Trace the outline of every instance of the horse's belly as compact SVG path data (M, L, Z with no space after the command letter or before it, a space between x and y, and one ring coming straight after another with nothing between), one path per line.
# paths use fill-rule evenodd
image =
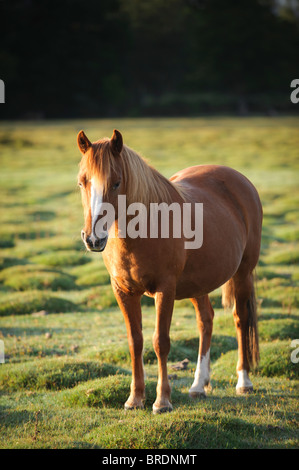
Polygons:
M225 250L205 250L202 246L202 252L199 250L190 256L180 277L178 280L176 288L176 299L191 298L197 297L208 294L221 286L230 279L234 275L238 268L242 258L243 250L239 248L231 251Z
M176 300L179 300L187 298L194 298L202 296L210 293L225 283L231 276L225 276L228 278L222 278L225 280L216 280L214 279L209 282L208 283L209 279L203 279L202 283L200 278L198 281L194 280L194 275L193 279L182 276L179 280L177 284L176 291L176 297L175 295Z
M218 282L207 282L207 279L201 279L199 275L196 280L196 272L194 272L192 276L188 276L182 275L177 284L176 289L176 300L187 298L193 298L208 294L221 285L222 283L218 284Z
M187 298L192 298L199 297L206 294L202 288L202 287L197 284L193 282L186 282L179 280L178 284L177 284L175 300L179 300Z

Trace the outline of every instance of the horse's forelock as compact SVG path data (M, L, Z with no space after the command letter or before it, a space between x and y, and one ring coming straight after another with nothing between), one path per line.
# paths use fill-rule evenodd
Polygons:
M116 168L115 156L113 154L110 147L109 139L106 139L93 143L90 149L83 157L81 161L80 167L81 171L85 172L86 176L89 180L95 178L105 186L108 185L111 177L111 174Z

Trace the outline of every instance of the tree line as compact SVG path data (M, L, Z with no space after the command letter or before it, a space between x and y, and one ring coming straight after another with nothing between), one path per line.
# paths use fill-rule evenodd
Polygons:
M290 100L290 83L298 74L298 54L299 46L298 19L296 14L278 14L270 0L144 0L33 0L16 0L0 3L2 14L0 38L0 78L5 82L6 102L0 108L1 118L109 117L114 116L197 115L211 113L268 113L291 112L297 110Z

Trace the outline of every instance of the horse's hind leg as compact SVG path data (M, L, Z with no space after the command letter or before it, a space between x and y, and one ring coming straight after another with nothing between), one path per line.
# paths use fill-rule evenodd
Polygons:
M241 268L234 276L232 281L233 285L235 301L233 312L235 324L237 332L238 346L238 361L237 368L238 380L236 388L237 395L247 393L253 390L253 386L248 376L251 367L258 363L259 355L258 341L257 324L257 318L253 277L253 273L244 273Z
M205 296L191 299L192 302L195 308L197 323L199 331L199 351L196 371L194 381L189 391L189 395L193 398L206 396L205 387L210 383L210 348L213 324L214 312L209 299L208 295Z

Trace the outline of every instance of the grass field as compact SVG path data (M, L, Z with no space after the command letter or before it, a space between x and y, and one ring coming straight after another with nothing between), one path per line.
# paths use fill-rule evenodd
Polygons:
M299 338L299 132L299 118L282 118L160 119L2 123L0 129L1 162L0 289L0 337L5 347L5 363L0 365L0 448L109 448L138 449L263 448L298 448L298 364L291 361L291 340ZM143 319L147 397L145 410L127 413L122 408L129 392L131 369L124 322L115 301L100 254L86 253L80 239L83 217L76 177L80 156L76 144L76 133L83 127L91 141L110 135L115 127L121 131L127 144L148 158L151 163L168 177L181 168L196 164L213 163L225 164L241 171L257 186L264 206L263 237L257 284L261 361L251 377L256 391L247 397L235 397L237 345L232 313L221 310L220 290L213 292L211 297L215 310L215 318L211 352L213 389L205 400L191 401L188 395L196 364L198 343L195 314L189 300L176 302L171 331L172 343L168 366L187 357L190 361L188 370L175 372L171 380L174 412L162 415L151 415L157 378L157 365L151 342L155 319L154 307L148 299L143 301Z

